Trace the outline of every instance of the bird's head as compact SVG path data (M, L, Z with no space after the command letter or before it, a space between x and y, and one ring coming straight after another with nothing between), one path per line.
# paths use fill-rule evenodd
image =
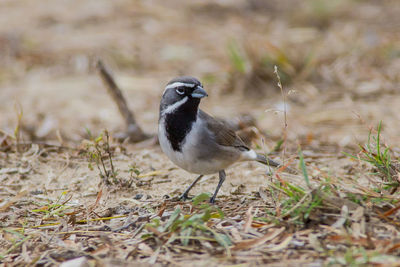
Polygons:
M178 77L172 80L166 85L161 101L160 107L162 112L170 112L176 109L182 105L192 105L197 108L201 98L209 96L203 88L202 84L196 78L188 76L181 76L183 77Z

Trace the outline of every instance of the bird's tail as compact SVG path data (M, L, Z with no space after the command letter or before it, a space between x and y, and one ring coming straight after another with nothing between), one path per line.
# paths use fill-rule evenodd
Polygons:
M269 158L264 156L265 155L257 154L257 156L256 160L259 162L268 166L275 167L282 167L282 164L279 163ZM283 170L285 171L292 174L296 174L299 173L295 170L289 167L287 167Z
M261 163L269 166L276 167L280 166L282 165L277 162L269 158L267 158L263 155L259 154L257 154L257 156L256 160Z

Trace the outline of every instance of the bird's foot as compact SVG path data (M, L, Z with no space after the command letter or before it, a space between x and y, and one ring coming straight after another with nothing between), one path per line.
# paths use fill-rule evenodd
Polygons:
M184 201L192 199L192 197L189 197L187 193L183 193L179 198L179 200Z
M215 196L213 196L211 197L209 202L211 203L209 204L215 204L215 198L216 200Z

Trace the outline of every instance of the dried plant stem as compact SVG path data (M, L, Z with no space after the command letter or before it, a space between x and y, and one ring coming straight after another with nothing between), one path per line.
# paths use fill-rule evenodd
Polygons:
M111 151L109 143L109 134L107 130L103 131L105 132L106 138L105 147L105 151L106 151L110 162L111 170L111 175L114 177L112 178L116 178L115 170L112 158Z
M17 116L17 124L15 129L14 130L14 136L16 144L16 149L19 154L20 152L20 148L19 148L21 140L21 132L22 122L23 110L20 103L18 102L16 102L14 106L15 111Z
M94 146L94 147L99 158L100 163L103 168L104 174L103 178L102 176L104 182L107 182L108 180L108 172L106 168L105 163L103 159L102 153L99 146L97 145ZM100 175L102 172L102 171L100 167L100 164L96 164L96 165L98 168Z
M284 111L283 109L284 117L284 122L283 141L282 162L283 166L285 162L286 151L286 147L287 131L288 124L287 123L287 115L286 98L286 94L282 86L281 79L278 72L278 68L275 64L274 68L274 72L277 78L278 82L277 84L280 89L284 106Z

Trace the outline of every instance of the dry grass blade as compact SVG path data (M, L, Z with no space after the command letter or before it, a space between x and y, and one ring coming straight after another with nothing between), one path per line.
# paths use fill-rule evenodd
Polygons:
M275 64L274 69L274 74L276 75L278 82L277 84L281 92L282 99L283 103L284 125L283 136L283 142L282 147L283 145L282 156L282 162L284 166L285 164L286 151L287 131L288 126L287 119L287 108L286 97L287 93L284 91L279 73L278 72L278 68Z
M0 212L4 212L5 211L15 203L18 201L28 193L28 191L27 190L23 190L6 202L0 206Z
M246 219L243 230L244 233L248 233L251 227L253 220L253 213L252 215L253 206L250 206L248 210L246 212Z
M382 215L385 216L386 216L386 217L391 215L398 211L400 209L400 205L397 206L387 211Z
M399 111L400 95L399 0L358 1L306 0L297 5L291 0L269 1L179 1L179 9L174 1L125 1L53 0L41 5L29 0L7 1L1 5L0 46L0 266L43 266L76 265L105 266L203 266L396 266L400 261L400 161ZM156 132L160 99L166 81L181 75L193 75L202 82L210 96L202 100L201 107L214 115L232 119L225 120L250 146L282 163L271 175L258 163L244 162L231 166L217 203L211 207L208 195L183 202L177 199L182 187L194 178L170 162L156 144L156 136L135 144L149 131ZM215 190L216 175L210 175L192 192L196 195ZM118 79L101 62L93 69L97 53L118 69ZM105 129L123 129L123 134L97 135ZM342 156L344 151L353 157Z

